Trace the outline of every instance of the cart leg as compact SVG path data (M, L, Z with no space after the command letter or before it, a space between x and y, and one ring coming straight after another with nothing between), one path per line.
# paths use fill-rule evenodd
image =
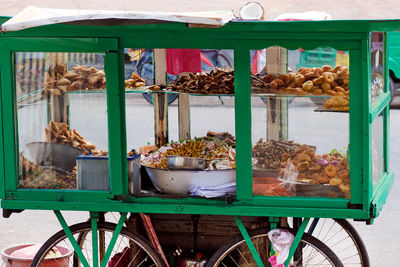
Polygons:
M78 244L73 236L73 235L68 226L60 211L56 210L54 212L62 227L64 231L72 245L83 266L85 267L89 267L89 265Z
M121 216L115 229L112 237L110 241L110 242L100 266L101 267L106 267L109 259L113 250L115 244L120 233L124 223L127 216L127 212L123 212L122 214L121 212Z
M258 267L264 267L264 265L257 251L252 242L250 237L247 232L246 228L244 227L243 223L239 217L238 216L234 216L235 221L251 253L255 260Z
M311 218L304 218L298 230L292 243L290 248L288 257L285 262L284 264L285 266L286 267L289 265L290 261L296 250L299 244L307 226L310 219Z
M93 261L93 265L94 267L98 267L99 260L98 255L98 240L97 225L98 213L96 212L90 212L91 223L92 231L92 247Z

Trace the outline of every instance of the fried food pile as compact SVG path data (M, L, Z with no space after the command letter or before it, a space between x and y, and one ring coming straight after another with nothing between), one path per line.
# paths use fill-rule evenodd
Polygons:
M106 82L105 75L104 71L96 69L95 67L88 67L84 65L82 66L78 65L72 68L72 70L68 71L64 64L57 64L53 66L50 66L47 72L44 85L44 91L49 92L56 95L61 95L62 92L82 90L105 89L106 87Z
M295 143L292 141L277 141L273 140L269 141L264 141L261 137L254 146L252 150L252 157L256 160L255 167L257 168L264 169L275 170L280 168L282 156L285 152L287 154L293 152L300 144Z
M201 158L208 160L209 164L208 169L230 169L236 167L235 156L235 149L224 142L216 139L208 138L194 138L196 139L185 140L168 144L162 147L158 151L151 153L151 151L141 163L145 166L164 169L168 169L167 156L177 156Z
M328 109L336 111L348 111L349 109L349 97L347 96L334 96L325 101L324 106L327 110Z
M297 70L296 73L283 74L278 77L270 74L260 77L266 83L266 87L252 88L253 93L271 93L295 95L329 95L334 96L339 95L344 96L348 96L349 92L349 69L345 66L338 65L334 68L328 65L324 65L323 67L317 67L309 68L303 67Z
M234 73L233 69L225 68L216 68L207 73L190 73L186 75L180 77L174 82L168 85L169 86L165 89L174 91L187 93L212 95L225 94L234 94Z
M140 87L145 85L145 80L143 80L140 76L135 73L132 73L132 78L127 80L125 80L125 88L135 88Z
M293 181L295 177L295 182L300 182L314 184L328 184L332 186L336 186L344 193L348 194L350 191L350 182L347 158L342 154L337 152L328 154L320 155L315 155L315 149L307 145L300 145L293 153L287 154L283 154L280 173L280 177L284 180L289 181Z
M50 121L47 128L45 130L46 142L53 142L65 144L70 145L74 147L82 149L86 155L90 149L93 153L96 149L96 146L87 141L74 129L69 129L69 127L66 123Z
M22 188L52 189L76 189L76 174L73 172L64 172L39 166L28 160L24 157L23 152L20 152L20 158L21 178L19 182L19 187Z

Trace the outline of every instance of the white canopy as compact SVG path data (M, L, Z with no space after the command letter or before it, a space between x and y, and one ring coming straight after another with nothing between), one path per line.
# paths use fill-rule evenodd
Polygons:
M108 21L106 24L110 24L110 20L113 25L124 24L140 24L152 22L179 22L195 24L200 24L212 26L222 26L234 18L233 11L188 12L145 12L109 10L93 10L71 9L63 9L41 8L29 6L6 22L1 27L1 31L5 32L10 31L16 31L33 27L62 23L69 23L91 25L101 25Z

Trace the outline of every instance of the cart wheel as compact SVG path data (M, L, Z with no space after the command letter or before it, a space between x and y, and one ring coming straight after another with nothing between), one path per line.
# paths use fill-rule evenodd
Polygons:
M316 219L311 223L309 224L309 228L306 232L317 238L330 248L335 253L345 266L349 265L356 266L369 267L370 265L368 253L362 240L355 228L345 219L334 219L322 218L320 219Z
M332 266L339 267L343 265L339 258L334 253L334 252L320 241L304 232L304 234L296 251L296 252L289 265L290 266ZM227 243L218 249L207 264L207 267L230 266L257 266L255 261L249 249L242 236L241 235ZM267 235L268 231L263 229L250 234L251 239L265 266L268 266L268 260L270 249L270 242ZM295 235L294 229L287 229L294 233Z
M145 239L128 231L126 228L122 228L108 262L108 266L153 266L164 267L165 265L158 254L151 247ZM43 245L35 256L30 267L40 266L47 255L55 246L60 252L62 247L67 248L71 251L74 251L73 247L63 230L61 230L48 239ZM92 230L90 221L69 226L75 240L81 236L80 245L82 252L90 266L93 266L92 243ZM103 256L101 251L106 251L116 227L116 224L105 222L98 222L98 243L99 245L98 254L99 263ZM83 266L79 261L77 254L75 252L70 258L54 258L51 266ZM102 241L102 234L104 237Z

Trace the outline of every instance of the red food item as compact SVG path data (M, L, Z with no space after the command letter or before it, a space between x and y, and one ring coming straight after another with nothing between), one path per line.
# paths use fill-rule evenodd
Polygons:
M108 263L107 267L124 267L129 265L130 261L130 251L129 247L125 247L123 251L118 253L114 255Z
M277 178L269 177L257 177L253 178L253 194L255 195L272 196L291 196L291 194L282 186L282 182L280 182Z

